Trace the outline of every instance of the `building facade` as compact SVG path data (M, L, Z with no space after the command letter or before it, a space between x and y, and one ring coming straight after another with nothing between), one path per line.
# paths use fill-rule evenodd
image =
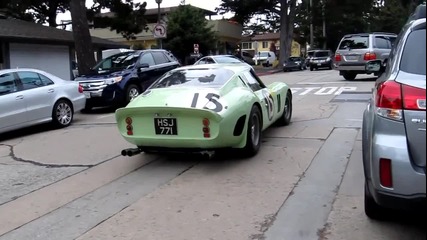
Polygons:
M145 16L148 23L147 26L148 31L144 31L135 35L134 39L128 40L121 35L107 28L90 28L90 35L128 45L132 48L147 49L157 48L157 41L152 31L157 23L158 13L158 8L154 9L147 9ZM225 19L217 20L212 20L211 17L217 15L216 12L202 9L208 19L208 24L218 36L217 50L217 54L229 53L235 51L239 42L241 41L241 35L243 30L243 26L234 22L229 21ZM160 8L161 21L167 25L168 18L168 14L178 9L178 7L169 7L165 8ZM103 16L111 16L113 13L103 13Z
M251 36L245 36L242 38L241 47L242 45L242 50L248 52L252 54L256 54L256 48L258 52L261 51L269 51L272 44L276 45L276 52L278 53L280 49L280 33L264 33L266 34L262 34ZM293 40L292 45L291 56L300 56L301 54L301 45L297 42Z

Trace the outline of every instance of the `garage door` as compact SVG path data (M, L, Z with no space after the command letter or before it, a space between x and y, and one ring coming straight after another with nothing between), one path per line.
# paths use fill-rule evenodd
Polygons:
M10 68L33 68L42 70L50 73L64 79L69 80L71 76L70 63L70 56L69 47L65 46L42 45L34 44L22 44L10 43Z

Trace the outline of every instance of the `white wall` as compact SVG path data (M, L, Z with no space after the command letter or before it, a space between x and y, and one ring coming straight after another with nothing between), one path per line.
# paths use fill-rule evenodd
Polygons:
M10 68L33 68L42 70L50 73L66 80L70 80L71 76L70 61L70 54L69 47L67 46L46 45L40 44L32 44L10 43L9 51L10 53Z

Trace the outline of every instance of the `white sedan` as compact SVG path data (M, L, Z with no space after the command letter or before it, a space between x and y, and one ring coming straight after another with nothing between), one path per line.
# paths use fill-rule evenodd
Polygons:
M85 106L86 100L82 87L77 82L64 80L46 72L35 69L7 69L5 70L0 70L0 133L48 122L52 122L58 127L67 127L73 122L74 112L82 110Z

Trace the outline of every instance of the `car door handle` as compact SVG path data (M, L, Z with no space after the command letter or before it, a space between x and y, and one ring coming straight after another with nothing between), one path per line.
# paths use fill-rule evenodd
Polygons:
M54 93L54 89L50 89L49 88L48 93Z
M16 97L16 100L20 100L24 99L24 96L22 95L20 95Z

